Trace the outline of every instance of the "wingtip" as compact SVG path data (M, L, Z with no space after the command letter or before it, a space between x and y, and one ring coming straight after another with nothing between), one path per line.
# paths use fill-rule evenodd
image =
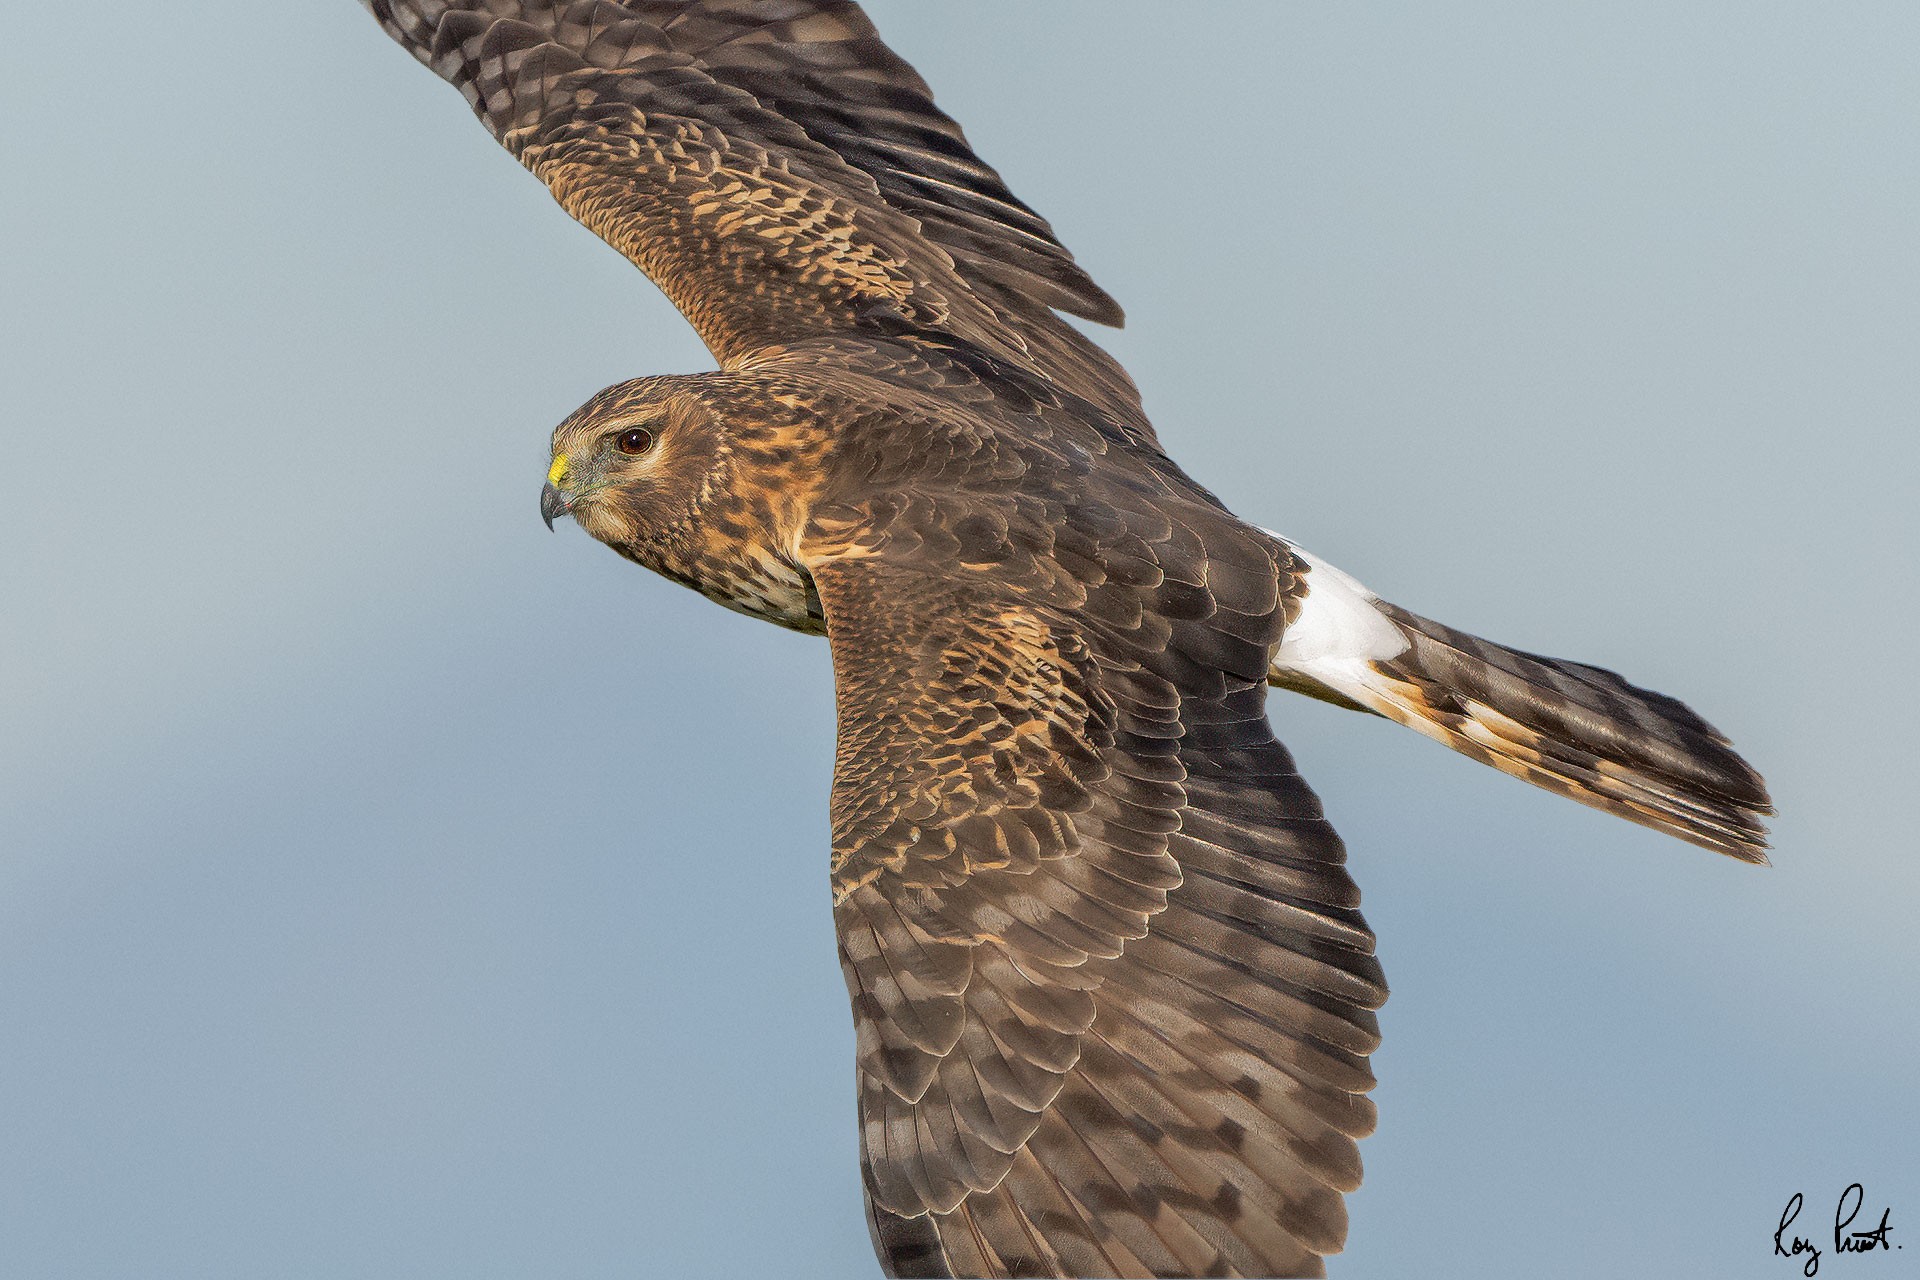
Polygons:
M1126 321L1124 309L1112 296L1088 280L1088 308L1075 312L1087 320L1117 329L1124 329Z

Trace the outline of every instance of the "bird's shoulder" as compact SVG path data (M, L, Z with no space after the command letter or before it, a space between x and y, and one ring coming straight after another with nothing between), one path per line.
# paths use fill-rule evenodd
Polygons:
M956 343L841 338L784 353L775 362L793 381L787 399L805 398L826 436L796 560L811 571L837 561L869 559L955 584L985 586L1109 636L1117 649L1143 643L1211 653L1222 618L1257 648L1277 638L1278 584L1287 574L1282 543L1235 517L1158 449L1086 401Z
M1217 506L1219 502L1182 472L1150 434L1049 378L975 345L940 334L909 331L894 335L844 334L774 347L732 366L736 374L754 379L763 394L809 414L826 445L827 496L854 500L891 490L1071 498L1119 487Z

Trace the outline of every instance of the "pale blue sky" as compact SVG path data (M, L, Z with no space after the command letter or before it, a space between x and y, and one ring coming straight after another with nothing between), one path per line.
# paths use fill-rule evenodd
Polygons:
M653 287L559 211L440 84L345 0L295 6L30 6L5 40L0 547L0 1275L45 1278L876 1275L859 1209L848 1011L833 953L825 868L832 701L825 646L725 612L536 517L549 427L604 382L711 362ZM1344 5L888 2L872 12L972 137L1131 314L1111 337L1174 454L1228 501L1414 609L1515 645L1603 664L1692 702L1767 772L1781 807L1775 868L1757 872L1521 786L1388 725L1277 694L1273 715L1347 840L1393 988L1377 1063L1381 1117L1338 1276L1796 1276L1768 1251L1782 1205L1800 1190L1819 1219L1853 1180L1920 1246L1920 957L1914 795L1920 256L1920 11L1907 4ZM1838 1280L1911 1274L1911 1253L1823 1263Z

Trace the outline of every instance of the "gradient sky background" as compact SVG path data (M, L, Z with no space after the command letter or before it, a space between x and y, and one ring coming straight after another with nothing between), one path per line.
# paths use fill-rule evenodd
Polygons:
M832 699L826 646L728 613L536 518L549 427L605 382L712 363L654 288L578 226L351 2L25 7L6 38L0 409L0 1276L149 1278L875 1275L857 1192L849 1013L833 954L826 873ZM1692 702L1769 774L1780 807L1775 868L1755 871L1522 786L1391 726L1276 694L1274 717L1348 842L1394 990L1376 1063L1382 1119L1337 1276L1794 1276L1770 1237L1794 1191L1812 1231L1854 1180L1910 1248L1889 1258L1826 1258L1821 1276L1885 1280L1920 1268L1920 867L1914 832L1920 363L1920 10L1908 3L1361 6L953 3L887 2L873 15L992 161L1131 313L1111 336L1173 453L1247 518L1275 526L1406 606L1515 645L1603 664Z

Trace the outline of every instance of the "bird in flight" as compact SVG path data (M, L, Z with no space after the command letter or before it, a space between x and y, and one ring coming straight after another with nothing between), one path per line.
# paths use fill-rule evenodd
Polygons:
M1343 1198L1362 1178L1356 1142L1375 1127L1369 1062L1387 989L1340 842L1265 717L1269 685L1385 717L1512 775L1740 860L1763 863L1768 798L1761 778L1687 706L1594 667L1505 649L1389 604L1317 557L1237 517L1167 456L1125 371L1058 313L1118 326L1122 311L986 162L851 0L362 0L392 37L461 92L492 134L579 220L648 274L714 352L717 372L627 380L596 394L555 429L541 515L569 517L619 554L742 612L829 639L838 701L830 873L841 963L852 1000L866 1217L883 1268L898 1276L1317 1276L1348 1232Z

